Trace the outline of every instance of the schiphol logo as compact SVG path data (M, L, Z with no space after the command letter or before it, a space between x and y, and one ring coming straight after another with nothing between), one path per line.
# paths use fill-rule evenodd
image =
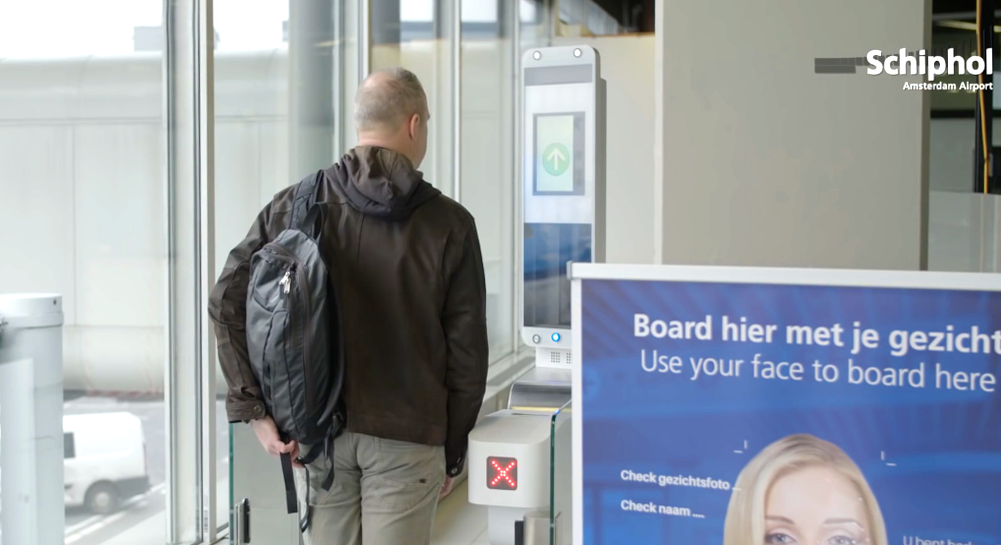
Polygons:
M988 48L984 56L971 55L967 56L957 55L953 48L948 49L945 55L928 55L925 50L910 53L901 47L898 54L884 55L882 50L870 50L865 58L815 58L815 74L855 74L857 67L866 67L866 73L871 76L887 75L896 76L922 76L927 81L919 82L904 82L903 90L923 90L966 91L993 90L993 82L982 84L975 81L953 82L935 81L939 76L978 76L982 74L993 75L993 58L992 49Z

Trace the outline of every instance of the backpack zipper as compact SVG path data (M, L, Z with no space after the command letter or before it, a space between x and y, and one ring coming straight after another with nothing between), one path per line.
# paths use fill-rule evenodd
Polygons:
M311 316L310 300L307 294L311 291L305 273L302 269L300 259L282 246L276 244L271 247L289 259L292 263L280 283L285 294L290 294L291 288L291 276L294 272L300 288L299 292L301 297L306 317ZM310 370L311 355L310 340L304 326L306 320L300 316L299 322L303 345L304 360L303 364L306 381L306 412L312 414L314 405L310 386L313 382Z
M283 289L283 293L287 295L290 293L291 285L291 278L292 266L286 270L284 275L279 284Z

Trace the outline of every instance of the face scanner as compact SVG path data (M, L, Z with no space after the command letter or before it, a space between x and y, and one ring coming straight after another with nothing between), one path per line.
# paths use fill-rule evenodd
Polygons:
M536 350L535 366L512 385L507 409L486 416L471 433L468 458L470 503L489 506L489 537L491 545L510 545L535 542L530 534L536 528L549 541L552 415L571 400L571 367L573 363L571 328L571 285L568 275L568 263L604 261L604 235L605 99L598 52L587 46L539 48L527 51L522 60L522 162L521 166L522 208L521 312L523 342ZM555 435L569 447L571 422L567 421ZM558 470L570 471L570 459L557 461ZM559 516L569 522L569 511Z
M537 367L569 369L571 364L570 283L567 273L567 263L603 261L603 232L604 208L604 143L603 96L597 51L587 47L561 47L530 51L523 61L522 164L523 226L522 249L522 340L537 349Z

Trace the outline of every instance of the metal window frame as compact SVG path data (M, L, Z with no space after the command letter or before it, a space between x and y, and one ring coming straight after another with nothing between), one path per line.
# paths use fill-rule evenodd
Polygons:
M199 247L198 273L200 278L197 295L198 313L195 317L199 331L198 385L199 413L201 426L199 452L201 459L201 497L200 514L201 542L213 542L220 536L216 522L218 480L217 476L216 429L216 345L213 328L208 317L208 300L215 281L215 176L214 57L215 41L213 0L198 0L196 27L197 58L196 78L198 93L196 118L199 128L197 147L198 161L198 224Z
M213 0L174 0L164 3L163 110L165 146L167 220L168 338L165 371L165 427L167 450L167 542L171 544L213 543L219 539L220 527L216 523L217 498L215 420L215 345L207 309L208 297L214 281L214 53Z
M514 164L512 189L513 193L512 202L513 233L512 244L514 272L512 276L512 292L513 302L511 340L512 353L518 353L523 343L520 333L523 315L523 303L519 276L522 272L523 233L521 208L522 190L521 178L523 169L522 136L523 120L520 114L522 105L521 80L521 11L520 0L513 0L514 6L511 12L512 28L511 53L513 61L512 90L513 116L512 149Z
M344 83L345 77L345 48L346 38L344 29L346 14L346 9L343 2L338 2L334 7L334 33L333 74L335 79L333 93L335 124L335 129L333 141L333 157L337 157L345 150L346 134L346 124L345 113L347 109L345 103Z
M358 53L359 57L358 68L358 83L360 84L371 72L371 0L360 0L358 8L358 27L357 32L358 40Z
M462 186L461 166L462 162L461 153L462 111L462 0L452 0L451 4L452 28L451 59L452 93L453 105L452 114L453 128L451 136L451 145L453 160L452 166L453 174L453 199L461 204Z

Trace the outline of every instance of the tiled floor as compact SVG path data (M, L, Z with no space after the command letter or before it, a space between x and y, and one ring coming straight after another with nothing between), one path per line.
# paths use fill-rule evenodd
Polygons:
M487 528L487 513L485 507L468 504L467 499L468 495L467 482L465 481L439 504L433 535L433 545L488 545L486 532Z

